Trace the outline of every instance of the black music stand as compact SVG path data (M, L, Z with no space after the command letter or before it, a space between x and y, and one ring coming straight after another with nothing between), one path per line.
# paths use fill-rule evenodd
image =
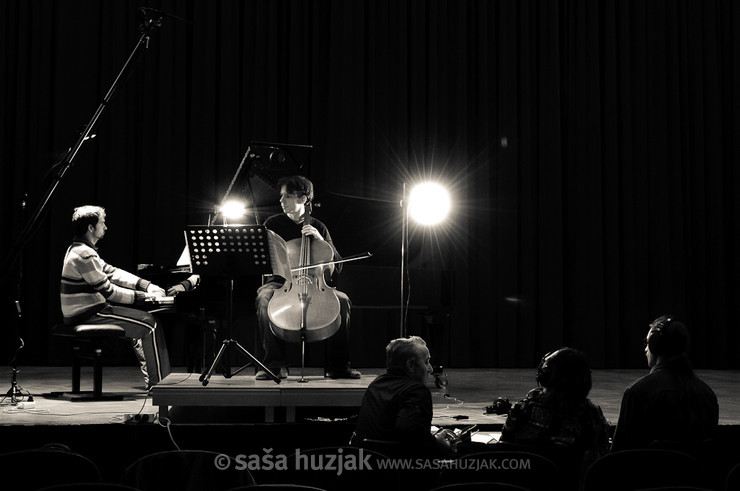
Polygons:
M229 278L229 311L228 334L208 371L201 374L199 379L203 386L207 385L217 365L228 350L233 347L248 357L271 377L276 383L280 384L280 378L272 372L252 354L233 339L233 295L235 278L245 276L269 273L271 269L269 249L265 227L257 225L231 226L187 226L185 233L193 272L202 275ZM232 373L227 362L224 367L224 377L229 378L246 368L248 364Z

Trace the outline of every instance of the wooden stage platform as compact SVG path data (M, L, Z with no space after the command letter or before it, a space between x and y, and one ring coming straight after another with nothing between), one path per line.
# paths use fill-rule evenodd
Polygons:
M295 369L287 379L282 379L279 384L272 380L255 380L254 375L238 374L228 379L218 374L211 377L206 386L201 383L198 376L185 376L181 373L172 373L153 388L151 394L152 404L158 408L160 418L169 416L169 407L221 407L255 407L264 408L264 422L269 423L281 422L296 423L296 408L305 407L321 408L326 407L335 407L356 408L360 406L365 389L374 376L375 371L358 380L332 379L325 378L317 369L305 369L302 377L299 369ZM284 422L276 420L276 408L285 408Z
M358 380L334 380L323 378L321 368L306 368L304 373L307 383L300 383L300 368L291 370L290 376L279 384L271 380L255 381L250 369L228 379L216 372L205 387L199 382L199 374L177 369L153 389L150 395L145 394L140 372L136 366L104 367L103 393L122 395L122 401L85 401L75 402L52 396L55 392L70 390L70 367L19 367L18 384L24 392L32 394L36 403L33 409L21 409L3 400L0 425L66 425L123 423L125 414L144 414L168 416L173 424L223 424L222 414L228 413L230 423L299 423L304 419L325 421L350 419L356 414L365 388L384 369L376 368L360 368L364 376ZM434 424L438 426L473 424L498 426L503 423L504 417L486 413L485 407L498 397L506 397L514 402L535 386L535 369L444 369L448 384L446 388L435 387L433 378L428 379L434 403ZM593 370L593 388L589 398L601 406L606 418L616 425L622 393L630 383L648 371L639 369ZM698 375L713 388L719 399L721 425L740 425L740 370L697 370ZM82 390L91 390L92 376L89 368L83 368ZM0 372L0 379L9 382L2 392L10 388L10 368L4 367Z

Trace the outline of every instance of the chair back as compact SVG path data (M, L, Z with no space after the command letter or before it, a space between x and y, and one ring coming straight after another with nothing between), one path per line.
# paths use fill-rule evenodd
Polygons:
M586 470L581 491L621 491L680 485L699 487L706 486L708 481L704 468L695 458L685 453L673 450L659 449L629 449L608 454L598 459Z
M446 485L434 488L429 491L529 491L528 489L517 485L497 482L473 482L471 483L459 483Z
M99 483L71 483L51 486L39 489L36 491L139 491L138 489L120 484L103 482Z
M228 491L326 491L325 489L316 487L298 484L265 483L261 484L256 484L229 489Z
M136 488L142 491L159 491L163 489L176 489L180 491L200 491L206 489L210 491L221 491L236 487L255 483L254 479L249 470L240 468L233 459L225 455L210 451L200 450L176 450L155 453L140 458L125 469L122 479L122 484Z
M740 446L738 448L736 435L726 434L696 442L689 442L658 440L650 443L649 448L657 448L674 450L689 454L698 460L702 465L707 476L712 480L708 486L720 490L724 489L726 477L734 465L740 462Z
M386 491L396 491L399 486L400 473L398 469L391 469L384 467L390 459L383 454L369 449L352 446L331 446L303 450L291 457L288 470L253 472L255 479L260 483L288 483L312 486L332 491L360 489L382 489Z
M362 439L358 441L354 441L354 437L351 443L352 446L364 448L381 454L392 458L395 457L401 457L405 456L405 450L399 441L382 440L372 439Z
M634 491L716 491L715 488L698 487L690 486L674 485L676 486L670 485L672 486L664 486L652 488L640 488Z
M506 450L509 451L518 451L537 454L542 456L553 462L558 470L563 481L567 487L577 488L581 481L586 465L586 454L583 449L570 446L538 445L504 442L499 442L493 445L496 451Z
M458 457L442 468L439 474L438 486L459 483L484 482L492 482L517 485L533 491L540 490L563 489L562 475L554 463L544 456L529 452L500 449L486 452L475 453Z
M86 457L70 451L55 449L34 449L9 452L0 455L0 473L3 489L36 489L59 484L78 483L97 483L102 482L100 472L96 464Z
M727 474L724 486L724 491L736 490L740 489L740 462L730 469L730 470Z

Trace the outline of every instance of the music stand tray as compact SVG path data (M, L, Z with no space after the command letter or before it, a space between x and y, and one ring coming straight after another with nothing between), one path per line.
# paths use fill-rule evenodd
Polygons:
M233 302L234 280L239 277L262 274L271 272L271 264L266 228L260 225L202 226L191 225L186 227L185 234L193 272L200 275L229 278L229 330L215 359L207 372L203 373L199 379L203 386L207 385L217 365L228 350L233 347L248 357L271 377L276 383L280 384L280 378L272 372L252 354L233 339ZM233 375L228 366L224 374L228 379Z

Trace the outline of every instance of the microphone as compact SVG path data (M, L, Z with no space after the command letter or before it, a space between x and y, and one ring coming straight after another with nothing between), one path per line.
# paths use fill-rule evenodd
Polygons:
M164 18L170 18L190 24L192 24L192 22L186 20L174 15L170 14L166 12L151 8L147 7L139 7L139 12L144 16L150 15L153 17L158 17L160 20Z

